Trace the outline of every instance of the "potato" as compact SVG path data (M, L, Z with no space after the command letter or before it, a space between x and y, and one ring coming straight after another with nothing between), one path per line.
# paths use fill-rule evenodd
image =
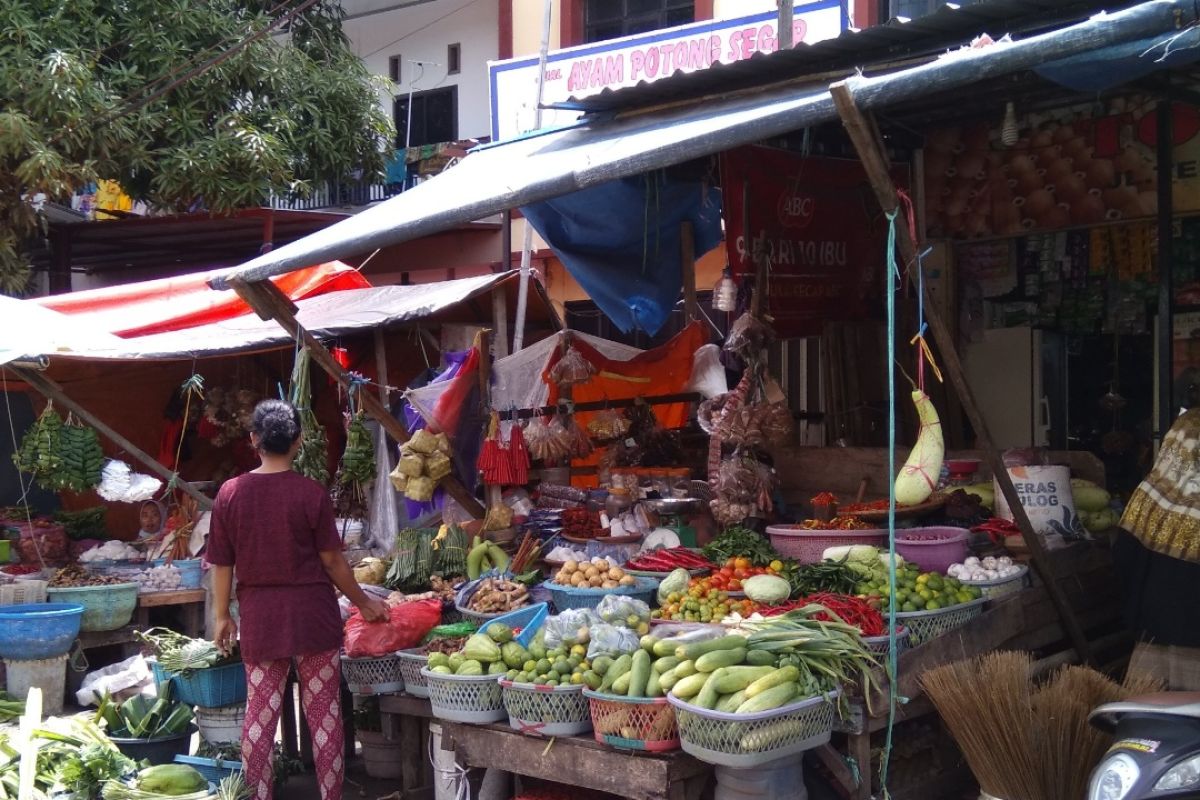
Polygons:
M591 567L586 570L585 575L589 579L591 579L598 576L600 574L598 569L595 567Z
M574 586L579 586L587 582L582 573L576 572L571 577L569 583Z
M565 570L561 570L555 575L554 579L555 583L564 584L569 583L571 575Z
M563 567L568 573L573 572L579 569L579 565L577 561L573 560L569 560L564 563Z
M597 576L591 577L588 582L590 583L591 587L598 588L602 585L603 581L598 575Z
M611 565L607 559L601 559L598 561L594 562L594 566L599 570L607 571Z
M606 589L610 589L617 588L619 584L617 581L609 579L610 580L605 580L602 584L602 588Z
M636 585L636 577L629 575L625 575L619 579L618 583L622 586L629 586Z
M622 570L618 568L614 567L607 571L607 578L612 581L619 581L624 574Z

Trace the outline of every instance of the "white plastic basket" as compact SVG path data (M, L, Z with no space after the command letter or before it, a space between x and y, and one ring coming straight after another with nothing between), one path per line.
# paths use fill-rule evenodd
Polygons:
M1006 577L988 580L974 581L962 580L963 585L980 588L982 597L988 599L996 599L1022 590L1028 585L1029 567L1025 565L1019 565L1019 572L1013 574Z
M400 667L401 662L397 655L390 654L386 656L373 658L351 658L343 656L341 662L343 675L351 693L362 695L373 695L397 693L404 690L404 682Z
M882 656L887 656L889 651L890 638L887 633L879 636L863 637L863 641L871 653ZM909 630L898 623L896 633L896 651L898 655L909 648ZM885 621L888 616L884 614Z
M747 714L724 713L697 707L668 694L669 702L675 707L682 749L699 760L715 765L743 769L755 767L817 747L829 741L835 717L835 702L839 692L808 698L771 711Z
M592 727L588 701L583 694L583 685L555 686L538 685L501 680L503 702L512 728L526 735L550 737L578 735L590 731Z
M909 630L909 643L915 647L966 624L983 613L984 605L988 602L988 598L984 597L970 602L932 611L899 612L895 614L898 623L902 624Z
M195 711L195 720L201 736L207 742L214 745L232 744L241 741L243 724L247 707L243 703L229 706L214 708L197 707Z
M403 679L405 692L412 696L420 698L429 698L429 692L427 684L421 673L427 663L427 655L421 652L420 648L398 651L396 655L400 662L399 666Z
M47 659L25 660L4 660L7 694L24 702L30 688L36 687L42 690L42 714L48 716L59 715L63 711L66 680L66 665L69 654L65 654Z
M507 712L504 706L502 689L498 675L464 676L435 673L424 667L420 672L427 685L433 716L447 721L478 724L487 724L501 721L507 718Z

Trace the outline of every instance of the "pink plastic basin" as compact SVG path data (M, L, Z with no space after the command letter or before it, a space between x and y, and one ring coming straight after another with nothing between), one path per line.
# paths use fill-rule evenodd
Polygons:
M896 552L907 561L914 562L923 572L936 572L944 574L951 565L962 562L969 554L968 533L965 529L950 527L927 527L909 529L896 534Z

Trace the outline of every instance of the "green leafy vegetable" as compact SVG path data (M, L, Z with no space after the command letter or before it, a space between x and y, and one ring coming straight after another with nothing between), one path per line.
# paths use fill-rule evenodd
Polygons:
M749 558L754 566L767 566L774 560L782 559L780 555L760 533L738 526L732 526L702 549L704 555L715 564L721 565L730 558L743 557Z

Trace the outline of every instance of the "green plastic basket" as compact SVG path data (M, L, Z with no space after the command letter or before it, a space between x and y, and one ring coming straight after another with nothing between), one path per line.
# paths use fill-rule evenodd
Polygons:
M47 597L50 602L80 604L84 609L80 629L84 632L102 632L116 630L130 623L137 605L139 584L132 582L100 586L47 588Z

